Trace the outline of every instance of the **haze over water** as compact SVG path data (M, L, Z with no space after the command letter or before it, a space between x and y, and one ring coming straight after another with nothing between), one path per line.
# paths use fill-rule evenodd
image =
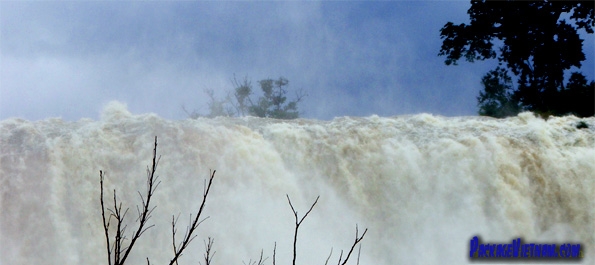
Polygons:
M589 264L595 259L595 118L555 117L545 121L528 113L502 120L479 117L444 117L427 114L391 117L346 117L325 121L301 119L288 121L246 117L169 121L152 114L132 115L122 103L112 102L105 109L100 120L84 119L74 122L52 119L33 121L10 119L0 121L0 264L106 264L106 253L99 200L99 169L107 172L105 183L106 198L111 198L113 189L128 210L129 234L135 229L136 207L140 202L137 191L145 192L145 167L151 163L154 137L158 137L158 155L162 156L157 171L161 182L152 201L156 208L149 223L156 225L144 234L133 250L129 264L142 264L148 256L152 264L163 264L171 259L171 217L180 214L178 233L182 236L190 214L196 212L201 201L204 181L212 168L218 171L204 213L210 217L198 229L198 236L185 253L180 264L196 264L204 254L203 238L215 237L213 264L240 264L257 259L262 248L271 265L273 244L277 242L277 264L286 264L291 261L294 218L285 196L289 195L301 217L319 194L321 199L300 227L297 264L323 264L333 247L331 262L336 261L341 249L347 252L355 237L355 225L369 230L362 242L360 264L468 264L469 240L476 235L488 243L507 243L520 236L524 242L581 243L586 256L582 263ZM590 128L576 129L581 120Z

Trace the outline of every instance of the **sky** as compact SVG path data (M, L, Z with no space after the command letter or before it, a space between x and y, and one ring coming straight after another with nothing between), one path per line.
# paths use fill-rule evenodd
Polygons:
M327 120L343 116L388 116L425 113L447 116L477 115L477 97L481 87L481 77L496 66L496 61L468 63L462 60L458 66L447 66L438 54L441 44L439 31L447 22L468 23L469 1L334 1L330 2L264 1L57 1L0 1L0 120L14 117L35 120L57 117L72 121L84 118L99 119L103 107L112 100L123 102L133 114L155 113L163 118L180 120L188 117L181 107L207 114L208 98L204 90L211 89L221 98L234 88L231 79L247 77L258 92L257 80L284 77L289 80L289 99L300 89L308 95L298 105L302 118ZM587 58L581 70L591 81L595 75L594 36L586 34L583 50Z

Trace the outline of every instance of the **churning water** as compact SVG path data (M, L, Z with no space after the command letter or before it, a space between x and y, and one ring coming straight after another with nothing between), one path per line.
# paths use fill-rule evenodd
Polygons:
M106 201L111 202L114 188L125 207L129 208L127 234L132 233L140 199L137 192L145 190L145 167L151 163L154 137L158 136L158 154L162 156L157 171L161 182L151 203L157 206L149 223L155 225L144 234L133 249L130 264L146 264L147 256L153 264L164 264L172 258L171 217L180 214L178 233L181 237L192 213L196 213L202 197L204 181L212 168L218 170L204 213L210 217L198 229L198 236L182 257L181 264L198 264L204 253L204 238L214 237L214 264L241 264L256 260L262 249L271 265L273 245L277 243L276 264L290 264L295 219L285 196L289 195L300 216L305 213L319 194L321 199L299 228L297 264L323 264L333 247L331 263L336 263L341 249L347 251L355 238L355 225L369 230L362 242L360 264L459 264L468 262L469 240L476 234L489 243L507 243L520 236L524 242L582 243L586 264L593 262L595 239L595 118L581 119L573 117L551 118L546 121L527 113L503 120L475 117L446 118L425 114L387 118L373 116L364 118L344 117L328 121L302 120L285 121L253 118L226 118L170 121L152 114L132 115L120 103L110 103L99 121L85 120L70 123L56 118L33 122L19 119L0 121L0 264L107 264L100 204L99 169L107 172L105 183ZM587 124L589 128L577 129L580 122Z

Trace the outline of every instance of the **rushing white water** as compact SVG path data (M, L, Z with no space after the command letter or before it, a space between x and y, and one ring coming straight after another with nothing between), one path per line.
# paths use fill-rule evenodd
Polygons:
M70 123L56 118L33 122L19 119L0 121L0 264L107 264L100 205L99 170L106 171L106 198L110 201L114 188L128 211L128 237L135 228L136 206L141 203L137 191L145 191L145 169L151 162L154 136L158 136L158 153L162 156L157 172L161 181L152 203L157 206L150 221L154 226L142 236L133 250L129 264L146 264L146 256L155 264L165 264L172 257L171 216L180 214L178 234L182 236L190 214L196 212L202 197L204 181L212 168L218 170L204 213L210 217L198 228L198 236L184 254L181 264L198 264L204 253L203 238L215 237L213 264L242 264L257 259L262 248L271 265L273 245L277 242L277 264L291 263L294 217L284 195L288 194L301 217L319 194L321 199L300 227L297 264L323 264L333 246L331 262L336 263L341 249L347 251L355 238L355 225L369 230L362 242L360 264L459 264L468 262L469 240L476 234L485 242L508 242L519 236L525 242L582 243L586 256L582 263L593 263L595 235L595 118L581 119L574 117L551 118L546 121L528 113L502 120L474 117L445 118L425 114L397 117L337 118L332 121L299 120L287 121L252 118L227 118L169 121L152 114L132 115L120 103L110 103L99 121L85 120ZM590 128L577 129L578 122L585 122ZM350 259L355 265L357 256Z

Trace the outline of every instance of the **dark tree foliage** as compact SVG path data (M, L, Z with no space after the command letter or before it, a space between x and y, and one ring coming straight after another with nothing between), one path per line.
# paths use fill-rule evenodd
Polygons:
M594 108L593 106L595 98L595 81L588 82L582 74L573 72L565 89L561 91L560 96L559 105L554 107L564 113L571 113L577 116L582 117L594 116Z
M234 76L233 83L235 87L234 95L234 99L228 98L228 102L233 105L237 112L238 116L244 116L249 113L247 113L249 106L252 106L253 104L250 98L252 94L252 87L250 81L245 77L241 84Z
M521 110L518 102L513 93L513 87L512 80L505 69L501 68L498 68L489 72L483 77L481 82L484 87L484 91L481 91L478 100L480 107L479 114L483 116L488 116L502 118L516 115Z
M280 119L294 119L299 118L298 103L307 95L301 90L296 91L294 100L287 102L287 88L289 83L288 79L281 77L276 80L270 78L258 81L263 94L255 101L252 100L253 91L252 84L246 76L241 82L234 76L232 83L235 87L233 91L228 93L224 100L216 98L212 89L206 89L205 92L209 98L208 107L209 113L204 115L195 110L189 112L183 105L182 108L190 118L195 119L202 117L215 118L213 117L224 116L230 117L237 116L241 117L247 115L261 117Z
M259 81L259 83L263 92L263 96L259 98L258 102L249 108L249 114L259 117L267 117L279 119L294 119L299 117L299 113L297 109L297 104L303 96L298 95L296 100L286 103L287 97L285 96L287 92L286 88L289 82L286 78L281 77L277 80L267 79Z
M571 113L582 116L594 116L594 100L592 96L586 101L578 95L593 95L593 82L589 82L579 73L573 73L571 79L565 85L564 73L572 67L580 68L585 56L582 51L583 41L578 34L578 30L583 30L590 34L593 34L594 20L594 3L590 1L471 1L471 7L468 11L471 21L469 25L449 22L441 29L441 38L443 42L439 55L446 56L445 64L455 64L463 57L468 61L491 59L497 58L500 66L486 75L482 81L483 85L494 83L485 81L496 78L495 73L502 77L501 67L505 65L517 78L518 87L512 91L510 86L506 89L513 92L514 98L523 109L548 114L560 115ZM480 115L484 108L483 104L491 104L503 95L490 93L494 88L483 87L485 92L479 97ZM498 48L494 47L496 42L502 45ZM499 104L505 105L506 101Z

